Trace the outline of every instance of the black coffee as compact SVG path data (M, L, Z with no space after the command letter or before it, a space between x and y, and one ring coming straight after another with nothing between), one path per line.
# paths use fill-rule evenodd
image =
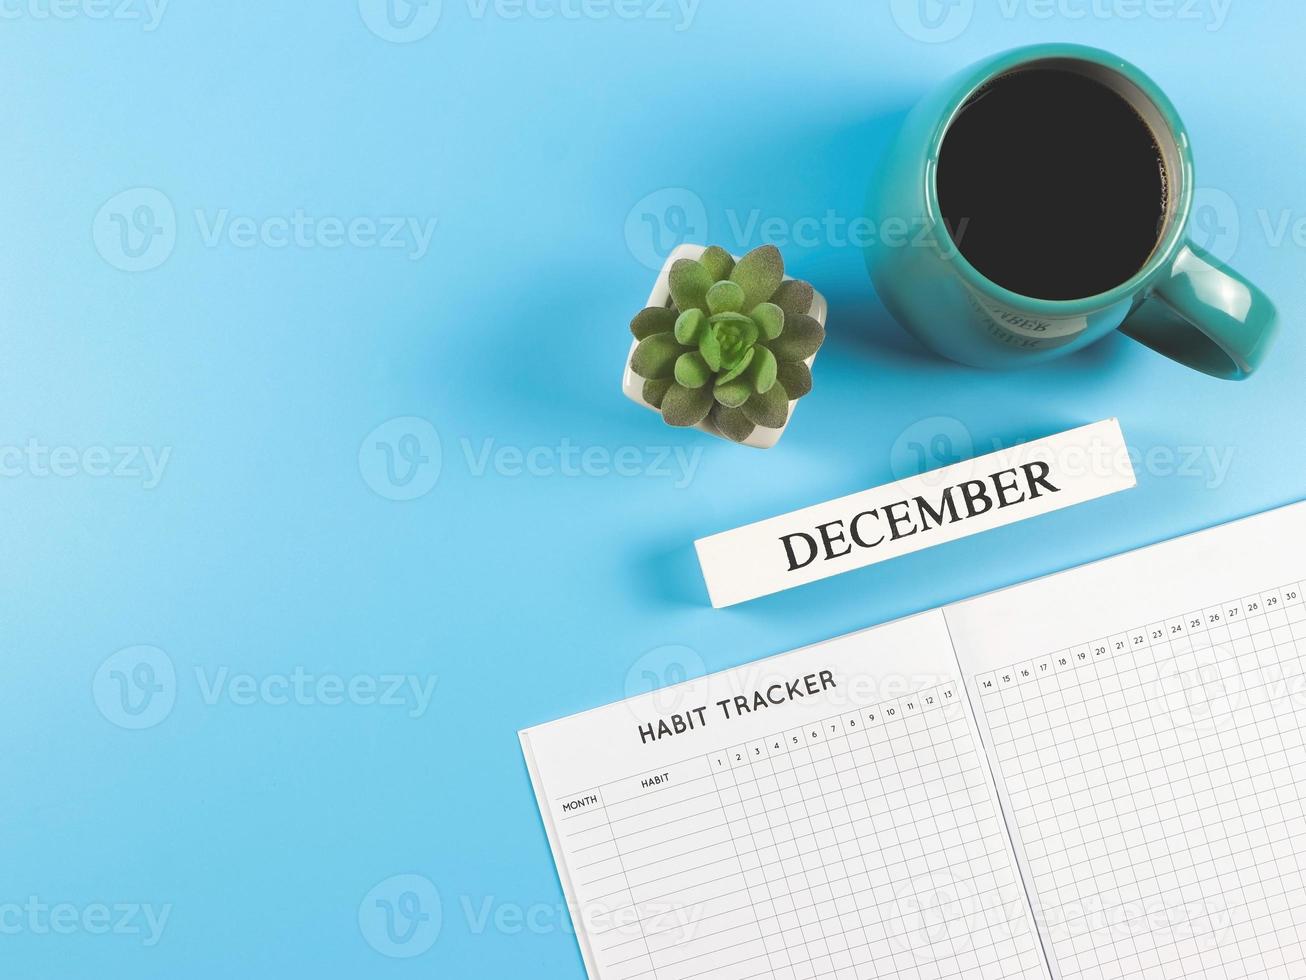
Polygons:
M987 278L1017 293L1050 300L1076 299L1102 293L1132 278L1149 259L1158 241L1167 204L1167 177L1156 137L1132 106L1109 87L1076 72L1052 68L1029 68L1000 77L978 92L963 108L944 137L936 180L942 214L961 253Z

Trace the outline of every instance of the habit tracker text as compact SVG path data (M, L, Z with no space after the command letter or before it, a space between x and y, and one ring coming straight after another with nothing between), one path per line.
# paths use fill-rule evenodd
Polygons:
M810 696L816 696L829 689L838 687L831 671L823 670L789 681L776 683L747 695L741 694L715 702L725 720L746 715ZM708 705L703 705L639 726L641 743L655 742L661 739L705 727L709 720Z

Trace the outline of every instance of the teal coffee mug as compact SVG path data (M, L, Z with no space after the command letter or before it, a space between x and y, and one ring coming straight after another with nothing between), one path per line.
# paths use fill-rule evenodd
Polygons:
M1262 291L1187 238L1195 191L1190 140L1172 103L1140 69L1107 52L1079 45L1055 44L1022 48L989 58L951 78L912 110L877 173L868 200L868 218L876 231L865 253L876 291L891 314L926 346L953 360L987 369L1033 365L1077 350L1117 330L1183 364L1217 378L1244 379L1263 362L1277 327L1276 309Z

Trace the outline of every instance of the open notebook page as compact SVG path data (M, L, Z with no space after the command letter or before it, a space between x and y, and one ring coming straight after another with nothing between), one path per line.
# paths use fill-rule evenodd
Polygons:
M1063 979L1124 977L1306 977L1306 632L1306 505L1296 505L948 607L945 613L980 723L1053 970Z
M596 980L728 980L822 978L1047 978L1047 969L941 612L935 611L527 730L521 740L589 974Z

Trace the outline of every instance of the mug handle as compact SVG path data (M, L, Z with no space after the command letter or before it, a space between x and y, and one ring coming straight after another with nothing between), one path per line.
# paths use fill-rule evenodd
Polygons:
M1278 317L1274 305L1262 291L1214 256L1189 241L1181 248L1168 279L1162 280L1151 295L1132 311L1120 328L1129 337L1174 360L1213 377L1235 380L1245 379L1261 365L1277 331Z

